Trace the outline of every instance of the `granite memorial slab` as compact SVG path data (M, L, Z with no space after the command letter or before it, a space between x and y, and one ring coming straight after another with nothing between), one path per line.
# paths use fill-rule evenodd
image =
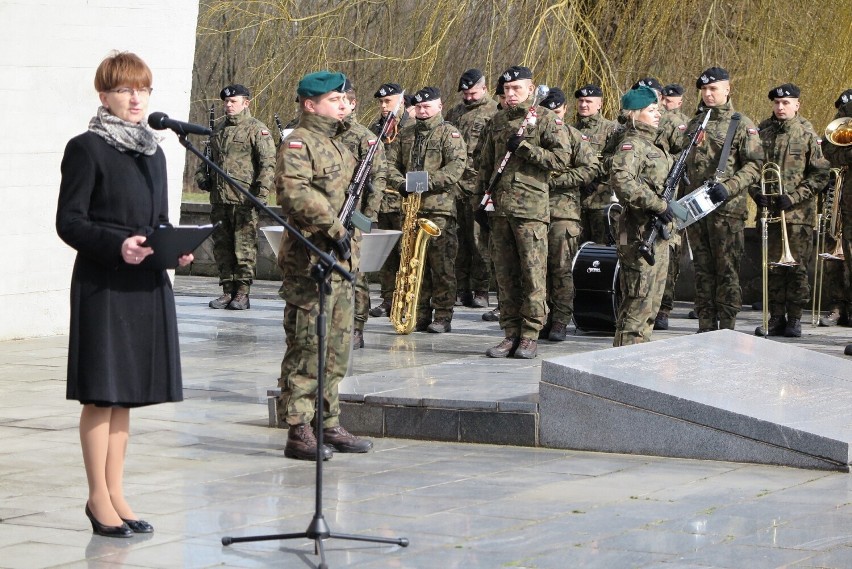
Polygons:
M767 339L728 330L724 330L548 359L543 362L539 389L540 444L546 447L770 464L849 471L849 443L852 438L852 362Z

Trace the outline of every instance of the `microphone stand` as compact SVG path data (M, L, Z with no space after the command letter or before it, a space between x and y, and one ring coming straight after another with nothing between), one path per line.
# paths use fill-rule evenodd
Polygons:
M307 248L318 256L319 262L312 267L311 274L318 286L319 298L317 325L317 395L315 399L315 416L318 427L316 431L317 447L315 494L315 510L313 518L304 532L241 537L224 536L221 540L222 545L227 546L233 543L275 540L285 540L305 538L314 540L314 554L320 556L319 569L327 569L323 540L334 538L355 541L390 544L406 547L410 544L406 537L388 538L336 533L331 531L322 513L322 499L323 461L321 450L323 446L323 433L322 424L325 360L326 315L325 311L326 295L331 292L330 276L334 271L351 284L356 277L340 265L334 256L322 251L251 193L241 186L216 164L197 149L188 141L185 134L179 134L178 138L181 145L201 159L204 164L221 177L233 188L249 199L254 206L268 214L288 232Z

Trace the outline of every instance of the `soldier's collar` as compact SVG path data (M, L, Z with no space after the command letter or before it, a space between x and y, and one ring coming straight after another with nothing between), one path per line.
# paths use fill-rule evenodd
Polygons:
M440 112L436 114L436 115L427 119L417 119L415 124L417 130L428 130L433 128L443 122L443 118Z
M303 113L300 119L299 126L320 134L323 134L329 137L333 137L347 129L346 125L341 121L334 118L312 113Z
M234 115L226 115L226 122L231 125L238 124L250 117L249 107L246 107L238 113Z

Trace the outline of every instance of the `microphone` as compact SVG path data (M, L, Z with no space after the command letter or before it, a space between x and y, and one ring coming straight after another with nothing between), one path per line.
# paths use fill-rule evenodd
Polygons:
M149 115L148 119L148 123L151 128L158 130L170 129L180 135L196 134L208 136L212 134L212 130L204 126L170 119L167 114L160 112L154 112Z

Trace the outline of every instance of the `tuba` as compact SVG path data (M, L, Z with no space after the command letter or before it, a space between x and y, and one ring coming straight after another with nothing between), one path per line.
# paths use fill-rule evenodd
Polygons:
M852 145L852 117L842 117L832 121L826 128L825 133L825 138L831 143L836 146L848 146Z
M397 334L409 334L414 331L416 323L416 311L422 284L426 250L429 238L440 236L441 230L433 221L417 217L420 208L422 193L428 186L428 178L424 175L424 180L414 183L414 189L406 196L402 198L402 235L400 239L400 263L395 282L395 286L389 318ZM426 174L410 172L407 178L407 186L412 185L412 174Z

